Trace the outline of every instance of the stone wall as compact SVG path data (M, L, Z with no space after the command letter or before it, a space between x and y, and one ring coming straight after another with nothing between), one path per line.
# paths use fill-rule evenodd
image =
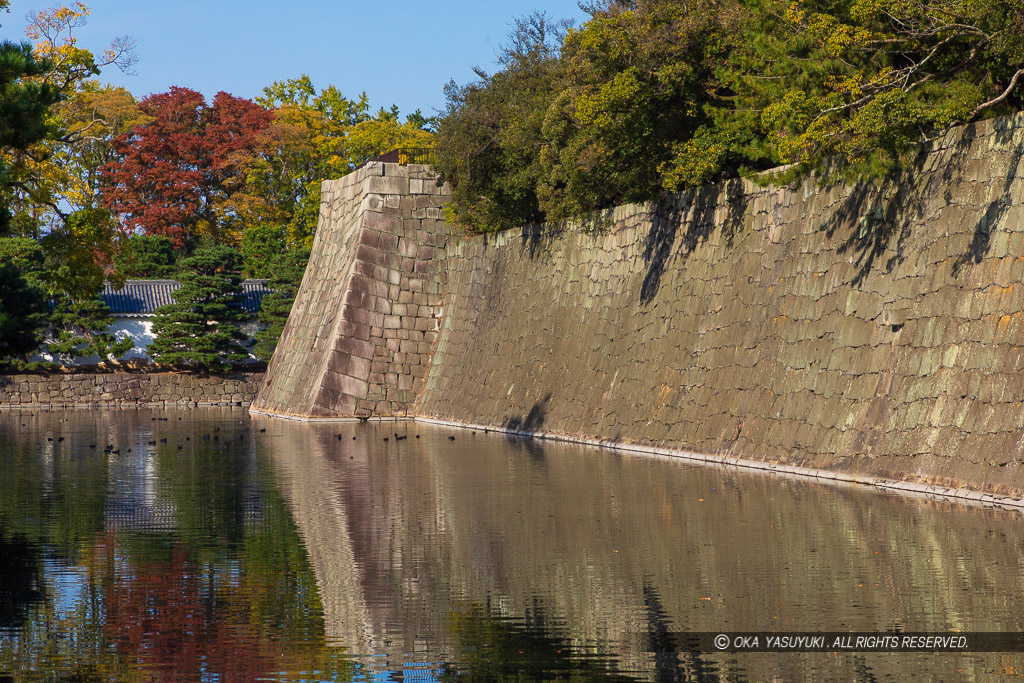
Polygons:
M678 451L796 467L1024 496L1024 161L1023 114L952 130L896 177L872 184L771 188L737 180L675 195L661 204L620 206L595 225L527 229L450 241L438 214L444 195L421 168L376 164L327 185L313 258L282 341L254 407L258 412L305 417L414 415L425 418ZM441 330L432 331L442 310Z
M24 374L0 375L0 407L37 406L61 407L84 406L244 406L251 404L264 374L236 372L223 374L179 373L92 373L41 375Z
M357 171L322 186L322 202L313 253L290 316L253 410L287 416L333 417L407 414L422 386L437 331L445 279L444 262L449 231L439 212L446 196L424 166L371 162Z
M651 446L1020 495L1024 485L1024 114L953 130L900 176L880 184L777 189L736 181L679 194L663 205L626 205L610 212L606 231L523 230L461 241L450 248L444 322L418 414L445 420Z

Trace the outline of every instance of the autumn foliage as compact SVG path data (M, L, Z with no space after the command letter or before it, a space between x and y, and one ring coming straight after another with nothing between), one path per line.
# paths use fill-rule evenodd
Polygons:
M228 183L235 175L235 164L240 155L252 152L257 134L271 124L273 113L248 100L220 92L209 106L201 94L188 88L172 87L168 92L151 96L139 102L139 108L153 120L115 139L113 145L119 159L103 168L105 183L102 198L104 205L121 218L127 230L168 237L179 247L194 243L202 234L222 239L233 217L224 214L223 203L232 191Z

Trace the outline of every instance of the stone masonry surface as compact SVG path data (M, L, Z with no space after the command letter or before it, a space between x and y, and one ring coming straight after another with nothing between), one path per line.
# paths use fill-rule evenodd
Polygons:
M1023 114L955 129L928 149L899 175L871 184L776 188L736 180L674 195L661 204L627 205L609 211L602 230L546 226L446 242L442 221L434 220L411 236L404 217L426 186L434 213L444 197L431 181L412 187L429 173L414 167L407 171L374 167L327 185L311 269L255 407L286 416L405 415L712 454L1020 496L1024 491L1024 126ZM404 349L387 330L410 330L389 306L427 290L430 317L443 313L438 334L428 330ZM390 256L398 249L421 256L411 237L435 248L415 289L417 263ZM377 252L360 252L359 239L377 240ZM368 281L362 289L350 285L357 269ZM370 287L380 302L353 296ZM410 242L379 246L396 233Z
M676 195L666 205L632 205L614 209L606 232L523 230L462 241L449 250L444 322L418 413L436 418L736 456L756 460L1020 495L1024 482L1024 114L953 130L900 176L876 185L771 188L735 181Z
M37 406L63 407L80 406L244 406L251 404L264 373L236 373L220 374L182 373L94 373L39 375L0 375L0 407Z
M322 417L406 415L421 389L438 328L446 272L444 267L449 230L440 213L446 194L424 166L372 162L345 177L323 183L320 216L311 259L290 316L253 409L280 415Z

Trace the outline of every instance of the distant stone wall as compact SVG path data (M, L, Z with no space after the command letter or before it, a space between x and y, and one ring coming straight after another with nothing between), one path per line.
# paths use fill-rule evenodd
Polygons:
M221 374L179 373L90 373L41 375L24 374L0 375L0 408L26 406L70 407L79 406L250 406L264 373L237 373Z
M663 206L637 205L615 208L608 230L595 233L523 230L459 241L449 250L444 322L418 414L448 420L644 445L1017 495L1024 493L1024 122L1023 114L954 130L901 176L879 185L766 188L736 181L679 194Z
M321 210L312 256L291 313L253 410L287 416L330 417L408 414L422 386L438 327L446 273L444 264L449 231L439 212L447 195L424 166L373 162L339 180L323 182Z

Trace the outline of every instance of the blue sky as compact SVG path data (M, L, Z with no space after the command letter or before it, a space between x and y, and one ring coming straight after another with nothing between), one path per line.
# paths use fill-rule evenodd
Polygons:
M307 73L319 89L333 83L349 98L365 91L373 108L397 104L404 115L418 108L430 116L444 106L443 85L453 78L460 84L472 80L474 64L493 71L497 48L506 41L513 19L541 9L554 19L573 18L578 24L586 17L574 0L417 0L297 0L270 2L263 0L85 0L91 11L87 26L78 31L79 44L99 54L115 36L128 35L135 39L138 62L131 77L111 68L104 71L100 80L126 87L140 98L176 85L196 89L211 99L218 90L249 98L258 95L266 84ZM66 3L60 1L12 0L10 13L0 14L0 38L22 39L26 13Z

